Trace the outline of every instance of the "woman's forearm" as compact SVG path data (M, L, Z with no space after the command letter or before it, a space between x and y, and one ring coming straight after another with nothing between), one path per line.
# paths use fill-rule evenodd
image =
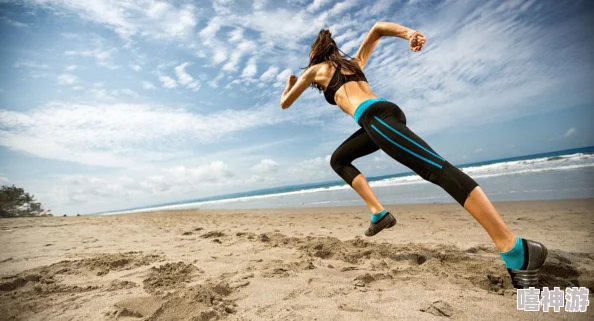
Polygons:
M284 98L288 93L291 90L292 86L290 84L286 84L286 86L281 96L281 98Z
M405 27L396 23L386 22L378 22L373 26L380 36L386 36L399 37L404 39L409 40L415 31L415 30Z

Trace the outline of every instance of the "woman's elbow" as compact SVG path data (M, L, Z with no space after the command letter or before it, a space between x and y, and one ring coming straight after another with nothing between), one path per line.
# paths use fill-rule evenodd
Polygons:
M282 109L286 109L286 108L290 107L291 104L289 104L291 103L283 99L281 99L280 104Z

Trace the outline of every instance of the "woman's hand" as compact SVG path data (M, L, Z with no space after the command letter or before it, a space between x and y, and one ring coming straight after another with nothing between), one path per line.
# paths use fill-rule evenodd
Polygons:
M297 77L295 75L291 75L287 77L287 82L286 86L289 88L292 88L295 84L297 80Z
M417 31L415 31L411 36L409 39L410 43L410 48L413 52L417 52L420 51L426 42L426 38L421 32Z

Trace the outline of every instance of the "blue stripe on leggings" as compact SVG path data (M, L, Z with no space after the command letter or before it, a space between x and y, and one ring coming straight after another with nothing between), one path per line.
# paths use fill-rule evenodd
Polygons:
M445 161L445 159L444 159L435 153L427 149L413 140L394 129L386 123L376 116L374 116L376 120L383 124L385 126L392 131L397 134L411 142L427 152L432 155L438 158L443 161Z
M427 162L428 163L433 165L441 169L443 167L442 166L415 153L400 145L394 141L392 140L373 125L370 126L376 131L383 137L390 142L395 145L409 153Z

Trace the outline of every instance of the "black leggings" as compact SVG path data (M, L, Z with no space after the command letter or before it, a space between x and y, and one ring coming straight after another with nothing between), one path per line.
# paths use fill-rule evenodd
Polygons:
M406 119L404 113L396 104L386 101L380 101L372 104L364 113L359 120L359 124L362 128L357 131L340 145L333 154L330 161L332 168L351 186L354 179L361 172L351 164L356 159L370 154L380 149L394 159L412 170L424 179L441 187L459 203L463 206L466 199L470 193L478 184L466 174L452 165L439 155L426 143L409 129L406 125Z

